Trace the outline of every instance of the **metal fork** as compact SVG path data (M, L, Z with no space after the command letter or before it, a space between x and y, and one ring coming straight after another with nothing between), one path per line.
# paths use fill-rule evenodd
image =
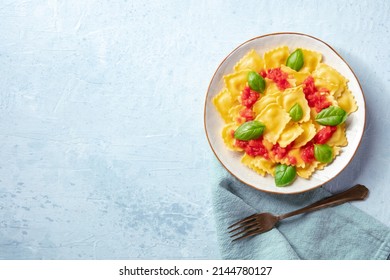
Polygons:
M251 215L231 225L228 229L232 229L228 233L234 233L231 238L237 237L232 241L235 241L266 232L270 230L280 221L286 218L332 206L340 205L346 202L360 200L364 200L370 191L364 186L359 184L343 192L330 196L303 208L281 215L277 216L270 213L260 213Z

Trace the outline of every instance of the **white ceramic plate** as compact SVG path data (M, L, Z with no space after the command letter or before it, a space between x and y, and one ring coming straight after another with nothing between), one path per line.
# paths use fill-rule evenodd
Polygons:
M360 143L363 133L365 125L365 102L362 90L357 78L350 67L345 61L334 49L324 42L318 39L308 35L297 33L275 33L254 38L243 43L230 53L222 62L216 71L210 83L206 97L204 115L204 123L207 137L210 145L217 158L228 171L238 179L248 185L263 191L275 193L283 193L287 194L304 192L322 185L337 176L349 163L352 159ZM323 62L333 67L349 80L348 86L355 98L358 106L358 110L350 115L347 120L347 138L349 142L347 146L342 148L341 154L329 165L322 170L316 170L310 179L304 179L298 176L291 186L284 187L276 187L274 183L274 178L270 175L263 177L241 163L240 160L242 153L229 151L226 147L221 136L221 130L224 124L222 119L212 103L212 99L224 87L223 82L223 76L232 72L235 64L250 50L255 49L261 56L265 51L282 45L288 45L291 51L298 47L306 48L320 52L323 56Z

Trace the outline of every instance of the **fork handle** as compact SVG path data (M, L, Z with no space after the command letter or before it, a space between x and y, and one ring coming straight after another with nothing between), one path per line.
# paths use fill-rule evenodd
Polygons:
M353 187L343 192L330 196L312 204L300 209L278 216L278 219L281 220L286 218L304 213L318 210L324 208L339 205L351 201L363 200L368 196L369 190L365 186L358 184Z

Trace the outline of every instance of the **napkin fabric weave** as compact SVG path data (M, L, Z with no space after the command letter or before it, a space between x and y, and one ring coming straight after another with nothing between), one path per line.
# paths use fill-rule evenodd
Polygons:
M321 187L314 190L299 194L287 195L265 193L248 186L237 180L221 167L219 163L215 164L219 166L213 168L212 184L213 188L213 203L219 244L222 258L227 259L315 259L350 259L380 259L385 260L390 258L390 229L375 219L349 203L289 218L280 222L277 227L265 233L236 242L232 242L227 229L229 225L251 214L262 212L270 212L277 215L292 211L317 201L331 194Z

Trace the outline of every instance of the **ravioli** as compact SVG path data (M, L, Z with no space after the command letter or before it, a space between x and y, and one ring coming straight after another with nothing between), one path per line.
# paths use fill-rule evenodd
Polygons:
M234 104L238 104L238 101L233 100L233 99L230 92L225 88L221 90L221 92L213 99L213 103L219 113L226 123L233 121L233 120L229 114L229 111Z
M348 80L344 77L337 71L333 68L326 64L320 63L314 71L312 75L316 82L316 86L320 88L327 88L334 97L338 98L345 89L346 89Z
M235 145L235 141L236 141L233 135L234 131L237 129L238 125L235 123L229 123L224 126L222 130L222 137L225 144L229 150L236 151L242 151L243 149Z
M294 147L296 148L304 146L307 143L312 140L316 133L316 128L312 122L311 119L310 121L300 124L300 128L301 127L303 131L294 141Z
M337 102L338 106L347 112L347 114L349 114L355 112L357 109L357 105L355 100L350 90L346 89L345 90L342 95L337 98Z
M237 72L243 70L250 69L259 72L264 68L264 62L263 60L255 50L252 50L249 52L235 65L234 70Z
M245 69L225 76L224 78L226 89L230 92L233 99L237 99L240 96L241 92L244 88L247 83L247 78L248 74L250 71L249 69Z
M331 146L336 146L343 147L347 145L348 143L348 141L346 137L345 124L346 123L339 125L338 125L336 130L333 134L332 137L328 140L327 144Z
M296 71L292 69L287 66L283 65L281 65L281 70L284 72L289 74L289 79L290 83L292 83L296 86L298 86L302 84L303 82L310 74L309 72Z
M304 63L302 69L301 68L300 72L305 72L310 73L314 71L317 67L320 62L321 62L322 58L322 54L311 50L306 49L302 49L303 54L304 58Z
M260 168L255 165L255 158L250 156L249 156L245 153L241 159L241 163L242 163L253 170L260 175L264 176L266 175L266 171Z
M285 63L289 55L289 48L286 46L282 46L277 48L276 48L266 52L264 55L264 63L266 68L269 69L280 67L281 65Z
M291 53L286 45L265 51L262 55L253 49L248 52L236 63L231 72L223 77L224 86L213 99L213 104L225 123L222 128L222 138L227 148L235 153L243 153L240 162L261 176L274 176L276 167L281 164L294 166L299 177L309 180L316 171L324 169L342 152L342 148L348 145L347 133L348 123L343 123L336 126L325 126L316 122L316 117L320 111L330 106L336 106L345 111L347 115L354 113L358 108L356 101L348 86L348 80L335 69L322 61L322 54L316 51L302 48L303 62L299 69L287 61ZM261 122L264 128L256 138L250 138L236 139L235 132L242 124ZM332 151L329 163L319 162L314 155L314 145L328 145ZM248 78L250 71L258 72L259 79L264 79L265 88L260 92L254 91ZM300 109L293 113L292 107ZM298 117L291 114L300 114Z
M265 124L266 128L264 134L264 139L265 139L275 145L285 127L290 120L291 119L289 115L282 107L275 103L271 103L264 108L255 119Z
M228 116L229 118L232 122L241 123L240 118L241 120L241 117L240 112L246 107L240 104L239 104L230 108L230 110L228 112Z
M242 164L243 163L263 176L267 174L273 175L275 171L275 169L276 163L265 159L264 158L259 156L253 157L249 156L245 153L241 159Z
M262 97L254 104L252 109L258 116L268 105L273 104L277 104L277 100L280 95L278 94L270 94Z
M297 167L296 171L299 176L306 179L309 179L314 171L315 171L317 167L320 163L317 161L313 161L312 163L308 164L303 167Z
M277 142L278 142L279 146L283 148L284 148L290 144L303 133L304 130L302 128L298 123L294 122L289 122L291 123L287 124L285 128L281 134Z
M296 104L300 105L303 112L303 114L302 118L298 121L299 123L306 122L310 119L310 108L303 92L302 87L303 86L297 86L299 87L290 88L285 90L283 95L282 95L278 98L278 102L285 110L287 112Z

